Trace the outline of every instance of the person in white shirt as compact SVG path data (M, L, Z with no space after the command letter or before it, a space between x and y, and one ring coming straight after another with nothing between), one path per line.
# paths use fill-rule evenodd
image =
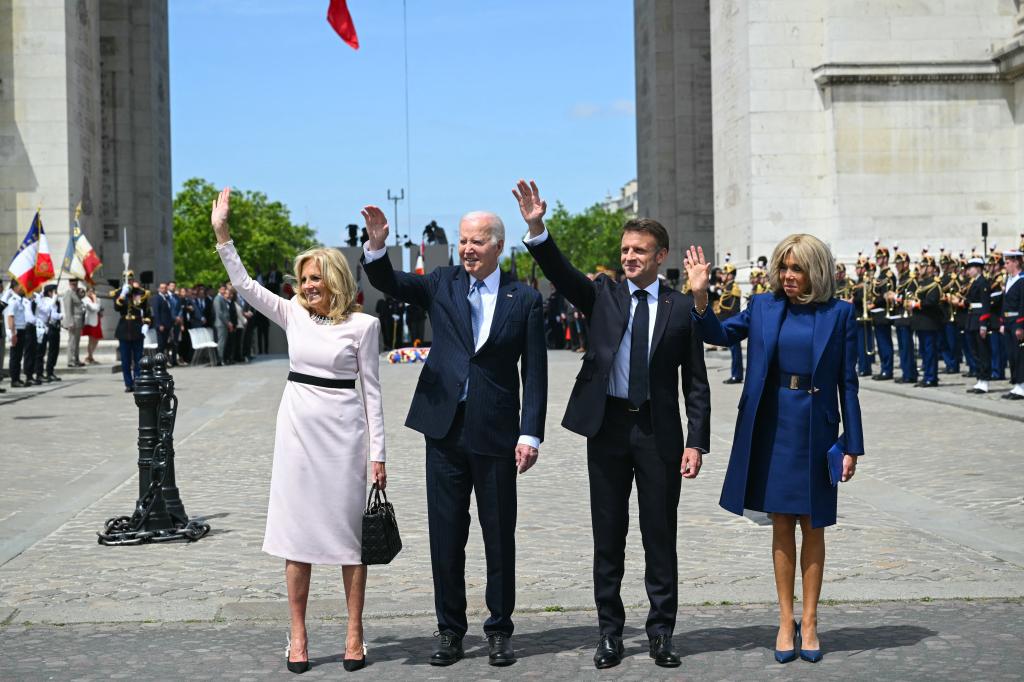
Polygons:
M4 294L4 300L7 305L4 311L8 342L11 350L10 369L11 387L16 388L25 387L30 383L21 381L22 364L24 359L27 379L31 380L32 362L34 357L36 342L35 316L32 310L31 301L24 297L22 287L17 280L11 282L11 287Z
M34 362L35 379L33 383L40 385L44 380L48 383L61 380L54 373L55 366L59 352L61 323L62 315L60 303L56 297L57 284L47 284L41 294L35 294L36 307L36 325L37 345Z

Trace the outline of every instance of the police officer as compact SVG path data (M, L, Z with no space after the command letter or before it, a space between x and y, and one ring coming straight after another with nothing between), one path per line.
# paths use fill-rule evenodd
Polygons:
M741 289L735 280L736 268L734 264L730 262L730 256L728 253L721 271L721 282L719 299L713 304L713 309L719 320L725 320L739 314L742 297ZM744 372L742 344L737 343L729 347L731 355L731 364L730 377L723 382L727 384L742 384Z
M893 380L893 361L892 322L889 316L892 305L887 296L896 289L896 278L889 266L890 252L888 248L879 246L876 241L875 257L877 269L872 283L873 287L871 294L870 312L880 365L880 373L872 377L873 380Z
M1022 275L1022 259L1024 255L1019 249L1003 252L1006 271L1006 280L1003 297L1002 323L1009 367L1011 390L1000 397L1012 400L1024 400L1024 350L1021 346L1024 342L1024 275Z
M919 264L915 300L912 304L911 326L917 335L922 358L922 380L916 383L915 387L935 387L939 386L938 375L938 336L942 329L943 315L940 305L941 291L937 270L937 265L933 256L924 253Z
M143 353L144 340L152 320L148 299L150 294L134 280L134 274L128 270L125 274L125 282L119 291L110 292L115 296L114 309L120 316L114 335L118 340L123 379L125 384L125 392L133 392L135 382L139 374L139 366Z

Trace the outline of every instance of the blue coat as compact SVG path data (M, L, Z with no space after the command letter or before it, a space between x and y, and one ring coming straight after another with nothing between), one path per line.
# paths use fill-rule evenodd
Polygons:
M859 386L856 368L858 323L853 305L839 299L817 305L815 313L813 346L814 356L813 386L810 434L809 472L812 527L824 527L835 523L834 492L828 489L826 452L839 440L846 453L856 455L864 454L863 434L858 394ZM752 444L759 434L755 432L756 415L772 365L786 306L785 298L769 293L753 296L749 305L741 314L721 322L711 313L701 317L692 312L699 333L707 343L733 346L747 338L748 371L739 404L732 450L720 500L721 507L737 514L743 514ZM838 435L841 413L844 435Z
M469 393L466 403L463 435L468 449L478 454L513 457L520 433L543 439L547 391L547 352L544 335L542 298L539 292L502 274L494 315L487 340L478 351L474 347L471 316L468 298L469 276L461 266L441 267L424 276L394 271L388 257L363 264L364 271L375 288L399 300L422 307L428 312L433 335L430 354L420 374L405 425L434 439L442 439L451 428L465 383L469 380ZM520 417L520 362L523 388L522 412Z

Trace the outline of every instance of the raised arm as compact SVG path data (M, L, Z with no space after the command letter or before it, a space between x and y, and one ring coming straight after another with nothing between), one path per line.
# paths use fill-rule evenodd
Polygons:
M233 284L241 293L243 298L250 303L252 307L283 328L287 326L287 313L288 301L272 293L250 277L239 257L230 236L228 221L230 209L230 188L224 188L213 202L211 214L211 221L217 240L217 251Z
M364 253L362 258L363 268L372 286L382 292L407 303L415 304L429 310L436 286L438 268L430 275L416 275L394 270L386 253L386 239L390 229L382 209L368 204L361 212L364 218L369 239L364 245Z
M750 305L738 315L728 318L724 324L718 320L714 313L708 314L708 290L710 286L710 272L711 264L706 262L702 248L691 245L684 259L684 266L687 271L694 303L691 315L696 332L701 340L715 345L732 346L747 338L749 327Z
M534 181L519 180L513 194L517 201L522 215L529 228L528 236L524 239L524 243L544 273L551 281L557 290L586 315L591 315L596 296L596 285L586 275L575 268L561 252L547 231L543 221L547 206L546 202L540 197L538 187Z

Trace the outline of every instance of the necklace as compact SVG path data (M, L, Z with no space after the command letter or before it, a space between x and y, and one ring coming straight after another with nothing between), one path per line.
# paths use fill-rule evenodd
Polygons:
M311 319L315 324L322 325L332 325L335 323L331 318L320 315L311 311L309 313Z

